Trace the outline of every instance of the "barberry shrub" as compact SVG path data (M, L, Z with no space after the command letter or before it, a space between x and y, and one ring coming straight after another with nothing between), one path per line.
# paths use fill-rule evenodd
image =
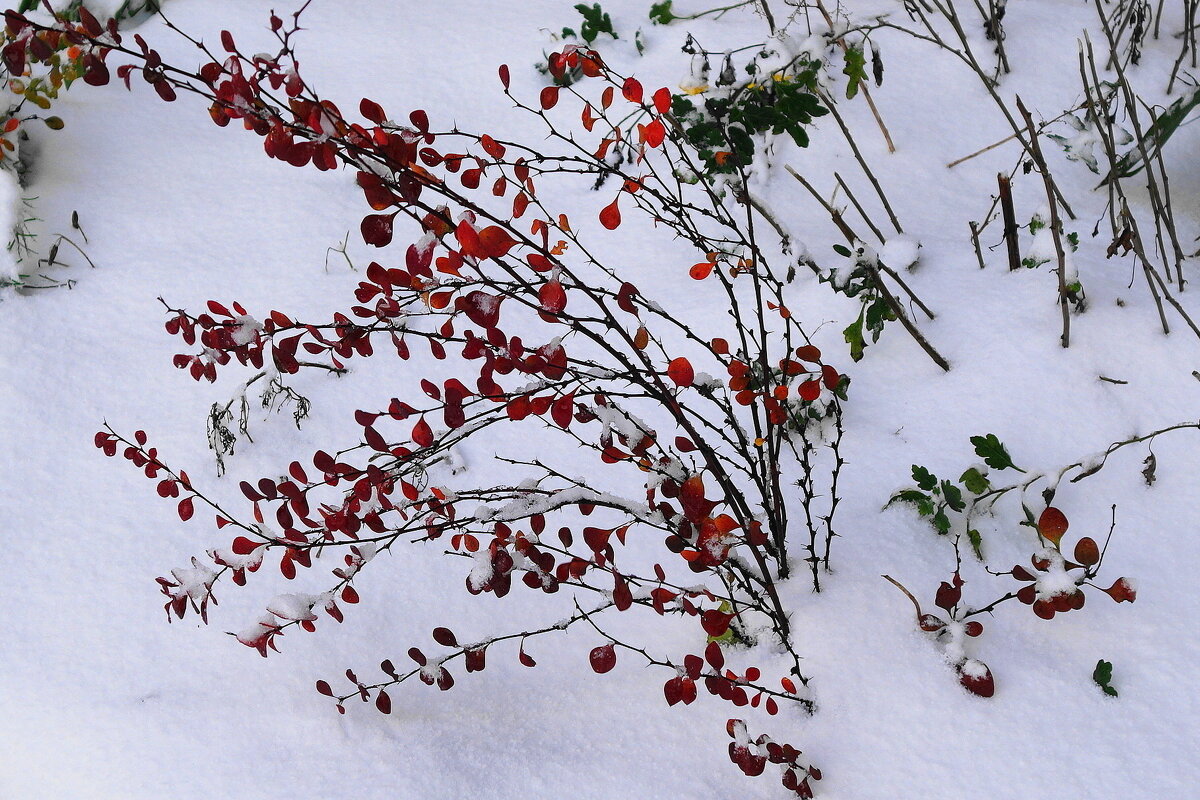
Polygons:
M265 566L292 580L304 569L331 567L323 591L277 595L236 639L266 656L289 630L314 631L325 615L341 623L345 608L361 601L354 579L378 556L407 543L462 559L466 591L504 596L514 589L560 595L569 617L544 629L503 631L479 641L461 641L448 625L433 630L437 651L408 648L409 668L386 659L374 676L347 669L345 683L317 682L342 713L354 697L388 714L396 686L412 678L448 691L458 671L482 671L489 651L511 647L522 664L534 666L526 641L580 626L596 637L589 665L598 674L614 669L619 653L662 669L667 704L691 704L702 690L729 703L774 715L786 706L809 711L814 706L778 585L799 575L819 591L835 534L842 416L849 380L814 344L783 296L797 264L779 238L763 241L763 210L748 197L750 155L740 122L717 115L699 149L673 115L676 97L616 71L595 50L572 45L548 58L552 74L578 69L583 78L567 88L551 82L531 102L511 91L508 67L499 67L499 87L516 106L544 121L557 154L487 133L440 129L423 109L398 115L363 97L354 116L315 93L297 69L294 46L299 17L270 19L280 48L274 55L244 53L228 31L195 71L166 64L140 35L129 45L112 19L103 25L83 6L48 25L10 11L5 19L12 41L34 41L51 32L80 49L86 82L145 80L168 103L182 93L204 97L216 125L238 124L263 138L265 155L299 168L352 169L370 212L360 219L361 238L380 252L343 308L322 321L299 320L281 310L252 311L235 301L210 301L202 312L171 308L165 329L187 345L174 364L201 381L234 364L289 376L314 368L344 370L353 359L377 356L404 361L402 396L376 399L353 412L362 435L290 462L283 474L240 483L250 509L243 515L221 507L183 471L169 467L141 430L127 437L108 427L95 436L96 447L141 469L186 522L207 508L222 538L207 554L159 579L169 617L208 616L221 582L244 585ZM633 283L637 270L609 264L586 243L582 230L543 201L538 183L581 177L600 189L599 226L615 232L629 213L646 215L698 254L680 267L680 281L705 281L722 306L704 319L680 318ZM538 447L498 457L513 477L500 485L434 481L435 467L466 440L488 437L502 424L540 430ZM746 775L760 775L770 763L786 789L807 798L821 773L798 750L732 719L729 757ZM606 619L631 610L695 621L695 652L663 653L609 633ZM612 473L607 485L638 487L629 494L598 490L599 480L575 478L551 454L582 450ZM737 649L761 639L787 654L787 674L766 675ZM820 112L816 98L796 103L797 125ZM655 556L625 544L650 535L663 541ZM811 68L798 60L774 67L783 85L790 71ZM714 136L728 141L725 158L710 156ZM30 46L22 57L41 64L46 54ZM568 114L579 114L581 131L569 129Z
M398 396L371 400L352 413L362 435L303 455L275 475L240 482L246 513L224 509L183 471L169 467L142 430L126 436L106 426L94 444L142 471L185 520L212 517L220 534L212 550L158 579L169 620L197 613L206 623L221 582L244 586L265 567L293 581L306 569L331 567L319 591L278 594L236 638L266 657L289 631L309 631L361 601L355 579L378 557L407 544L461 561L466 592L504 597L514 590L556 595L567 615L551 626L502 631L466 642L447 623L431 631L437 649L409 646L406 658L315 684L344 714L353 697L389 714L398 685L413 679L449 691L457 674L484 671L490 651L535 667L527 642L575 628L595 638L587 665L606 674L625 657L661 670L666 703L689 705L703 692L767 716L816 707L780 592L782 580L805 581L818 592L829 569L842 460L839 449L849 380L814 344L785 301L796 268L820 270L807 255L793 256L784 228L750 192L750 175L762 166L761 137L782 132L804 147L812 120L826 113L825 65L808 52L789 58L765 48L749 60L745 80L723 65L712 96L694 101L620 73L589 45L571 45L547 57L548 84L531 100L512 90L508 67L499 67L499 86L516 107L542 120L557 151L442 125L422 109L392 114L367 97L351 115L317 94L299 73L293 44L300 18L270 17L278 52L246 55L227 31L195 70L168 64L138 35L128 45L114 20L103 24L80 5L75 14L40 23L11 10L5 17L12 58L43 67L54 62L37 41L77 48L81 77L90 84L141 79L168 103L182 93L203 98L216 125L236 124L262 137L266 156L300 168L351 169L370 209L358 224L363 241L380 252L342 308L315 322L214 299L201 312L169 307L166 330L187 345L173 362L198 382L236 365L283 379L313 369L344 371L358 358L398 358ZM1024 474L993 435L972 441L983 461L952 482L914 466L915 485L892 499L913 504L953 546L954 570L933 596L941 614L926 614L912 593L918 626L939 641L965 689L987 697L995 691L991 671L969 653L968 641L984 631L978 617L1015 598L1045 619L1083 606L1085 586L1131 602L1135 591L1123 577L1106 589L1094 583L1106 550L1087 535L1065 553L1066 515L1050 504L1064 474L1084 478L1104 465L1074 464L1055 475ZM639 264L614 263L589 243L589 224L558 213L537 186L555 178L593 185L600 227L614 233L630 215L643 216L692 248L695 256L672 267L721 302L701 319L676 316L671 298L650 298L634 282ZM963 564L984 545L972 519L1018 493L1036 544L1029 563L991 576L1018 584L984 607L963 602ZM822 773L796 747L751 731L761 720L729 719L728 757L748 776L772 769L788 792L808 798ZM463 442L490 439L501 426L513 426L535 444L497 457L509 478L497 486L472 481L472 470L442 469ZM855 267L838 291L863 298L858 326L876 336L888 318L877 256L858 246L841 252ZM694 624L695 647L672 653L615 635L608 621L626 611ZM759 641L785 654L786 674L764 674L742 647ZM844 55L852 89L864 80L862 50ZM595 478L573 477L579 453L606 469ZM993 483L987 469L1022 473L1013 484ZM855 361L866 343L860 330L845 335ZM1043 490L1041 511L1023 498L1035 484ZM1164 432L1111 445L1108 453ZM660 539L660 549L627 545Z

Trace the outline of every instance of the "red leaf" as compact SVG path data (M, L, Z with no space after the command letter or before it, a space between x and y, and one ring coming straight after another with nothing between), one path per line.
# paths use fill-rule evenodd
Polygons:
M653 96L653 102L656 110L661 114L665 114L670 111L672 99L669 89L663 87L656 91Z
M341 594L341 599L348 604L359 604L360 598L356 590L351 585L345 585Z
M599 220L604 227L610 230L616 229L621 223L621 218L618 206L619 195L614 200L599 213Z
M559 86L547 86L541 90L540 97L540 105L543 110L548 110L552 108L557 104L559 96Z
M494 158L499 159L503 157L506 151L504 146L495 141L494 138L487 134L482 134L480 141L481 145L485 151Z
M194 514L194 507L192 497L188 497L181 500L178 505L178 513L182 521L188 521Z
M707 644L705 652L705 659L714 669L719 670L724 666L724 655L718 643L714 641Z
M805 382L800 385L798 389L799 396L804 400L809 401L814 401L819 397L821 389L820 381L814 379Z
M734 615L721 612L717 610L707 610L702 613L701 618L701 624L706 633L710 636L715 637L719 637L723 635L728 631L730 623Z
M654 149L661 146L665 138L666 130L662 120L655 120L645 127L643 134L645 143Z
M686 387L691 386L694 380L694 371L692 366L688 360L683 357L679 357L672 360L669 364L667 370L668 377L677 385L681 387Z
M432 430L422 415L410 434L413 442L422 447L428 447L432 445L434 440Z
M321 694L327 696L333 696L332 690L329 684L323 680L318 680L316 683L316 690Z
M376 699L376 706L379 711L384 714L390 714L392 706L390 698L384 690L380 690Z
M364 97L360 102L360 113L370 121L376 124L382 123L386 118L386 114L380 105Z
M710 262L703 262L693 265L689 271L690 277L696 280L702 280L708 277L713 271L715 264Z
M1042 537L1057 545L1067 530L1069 525L1068 521L1063 512L1054 507L1047 507L1040 516L1037 524L1038 530Z
M557 314L564 310L567 302L566 293L558 279L553 279L543 284L539 291L539 299L542 310L551 314Z
M498 67L498 75L505 90L508 91L510 84L510 71L508 65L503 64Z
M590 653L590 663L591 667L596 673L601 674L609 672L616 665L616 656L614 644L609 643L595 648Z
M452 631L444 627L438 627L433 630L432 635L435 641L440 644L447 647L457 647L457 641L455 636Z
M257 543L245 537L239 536L233 542L231 548L236 555L248 555L260 546L260 543Z
M796 353L797 357L807 362L819 363L821 357L821 353L819 349L812 345L806 345L797 348Z
M641 103L643 96L643 90L640 82L631 77L626 79L622 86L622 93L626 100L633 103Z
M840 382L840 376L836 369L829 365L823 365L822 370L822 375L823 381L826 387L831 390L835 390Z
M521 664L527 667L536 667L536 661L525 652L522 643L519 652L519 660Z
M574 408L574 391L555 400L551 407L551 417L556 424L565 429L568 428L573 418Z
M613 594L614 605L618 611L624 611L630 608L633 603L632 593L627 583L618 575L615 578L615 584Z

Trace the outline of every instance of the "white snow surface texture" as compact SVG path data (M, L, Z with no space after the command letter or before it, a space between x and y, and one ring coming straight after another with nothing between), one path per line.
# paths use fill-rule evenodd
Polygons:
M361 275L327 252L349 234L348 254L360 267L379 255L357 236L366 207L350 173L294 169L265 157L254 134L212 125L203 106L187 96L165 105L147 85L73 88L54 106L66 129L42 134L31 184L44 243L78 211L96 269L73 266L74 289L2 296L0 319L0 505L8 546L0 567L0 798L341 798L419 800L528 797L767 798L787 796L774 775L748 780L726 758L725 719L743 712L706 695L687 708L663 703L662 675L625 656L604 676L587 668L594 630L528 643L537 668L519 666L514 646L488 652L489 668L444 693L414 682L394 691L391 716L353 701L343 717L312 686L352 667L362 676L416 644L433 653L429 630L447 624L465 641L564 617L570 609L519 586L504 600L463 590L470 563L408 548L376 558L355 582L363 599L339 626L321 614L315 635L292 630L267 660L224 633L250 627L274 597L324 591L324 566L287 583L271 565L240 590L224 585L209 617L167 624L154 578L229 540L203 511L185 525L137 471L96 451L91 438L105 421L126 434L143 427L163 457L232 508L245 508L236 482L281 473L291 460L360 436L351 413L414 391L415 373L386 355L357 361L345 380L299 377L314 413L300 432L282 415L259 416L223 478L217 478L203 423L210 404L229 399L239 377L199 385L170 364L182 343L164 333L160 301L197 310L210 298L317 319L348 306ZM954 365L945 374L895 324L852 365L839 335L855 306L803 274L795 308L830 359L852 376L835 568L819 596L798 585L785 595L819 708L815 715L750 713L751 729L797 745L824 773L817 795L832 798L1187 798L1196 796L1200 649L1197 516L1200 455L1194 430L1155 441L1158 481L1146 487L1136 447L1056 499L1077 532L1103 541L1114 502L1118 520L1102 578L1136 578L1138 602L1118 605L1091 591L1087 608L1045 622L1014 602L1002 607L972 650L997 676L992 699L965 693L933 643L914 628L911 604L879 575L887 572L925 597L954 570L951 552L909 508L880 509L918 462L947 477L976 462L968 437L995 432L1020 464L1049 471L1130 436L1200 416L1200 342L1176 319L1165 337L1141 276L1088 235L1106 200L1093 175L1044 143L1063 190L1076 202L1081 249L1073 255L1091 307L1073 320L1072 347L1060 348L1053 265L1009 274L995 224L984 237L987 270L978 269L966 223L985 214L997 175L1018 158L1011 142L948 171L946 164L1010 132L973 73L925 43L879 35L888 72L874 96L898 146L889 155L861 99L841 104L907 232L884 252L920 263L907 280L939 316L920 327ZM305 78L349 114L365 93L400 118L421 107L436 121L540 142L545 131L502 97L495 67L512 64L514 91L532 100L545 81L531 67L552 44L546 32L579 22L568 2L313 0L298 47ZM1007 50L1014 71L1001 86L1048 120L1078 101L1075 37L1095 19L1087 3L1030 0L1009 4ZM762 40L764 23L745 8L714 20L650 26L647 0L604 2L622 38L607 57L650 87L677 86L690 65L678 48L687 30L713 50ZM829 192L836 169L874 201L832 119L819 120L807 150L781 146L766 199L821 263L835 263L829 220L780 165L788 163ZM645 294L699 320L715 295L686 277L695 255L639 220L592 238L619 255ZM212 43L225 27L248 52L269 49L268 13L280 0L172 0L165 7L178 27ZM1166 148L1175 212L1186 244L1200 231L1200 133L1185 125ZM620 619L620 634L676 656L704 647L700 631L631 612ZM1030 542L1009 508L1008 524L990 537L990 564L1008 570ZM1132 76L1141 87L1162 87L1178 42L1164 34ZM171 62L195 64L196 50L153 19L137 30ZM610 198L567 183L556 200L584 225ZM487 486L508 476L488 461L494 443L481 439L463 453L471 480ZM1045 203L1037 176L1016 181L1024 221ZM1105 697L1090 678L1098 658L1111 661L1120 698ZM559 453L571 474L602 474L592 453ZM740 658L769 672L781 662L766 648ZM849 4L852 12L901 11L900 4ZM640 59L627 41L640 26L647 46ZM1181 302L1200 316L1193 290Z

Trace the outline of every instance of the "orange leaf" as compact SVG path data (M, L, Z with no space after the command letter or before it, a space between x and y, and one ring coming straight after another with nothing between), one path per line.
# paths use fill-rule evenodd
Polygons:
M1115 581L1113 585L1104 591L1116 602L1134 602L1136 598L1136 591L1127 579L1123 577Z
M712 272L715 265L709 262L703 262L693 265L689 271L690 277L696 280L702 280L708 277Z
M500 258L507 254L510 249L518 243L512 238L506 230L498 226L489 226L478 232L478 240L484 253L490 258Z

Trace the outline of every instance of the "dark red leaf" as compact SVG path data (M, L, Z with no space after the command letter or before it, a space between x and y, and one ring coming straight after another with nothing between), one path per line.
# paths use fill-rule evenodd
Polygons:
M592 669L599 674L603 674L613 669L616 663L616 654L614 645L611 643L594 648L590 653L590 664Z
M981 697L992 697L995 691L994 680L989 668L981 662L971 659L960 667L960 684L969 691Z
M395 214L375 214L364 217L360 226L362 237L366 243L376 247L383 247L391 242L393 235L393 222Z

